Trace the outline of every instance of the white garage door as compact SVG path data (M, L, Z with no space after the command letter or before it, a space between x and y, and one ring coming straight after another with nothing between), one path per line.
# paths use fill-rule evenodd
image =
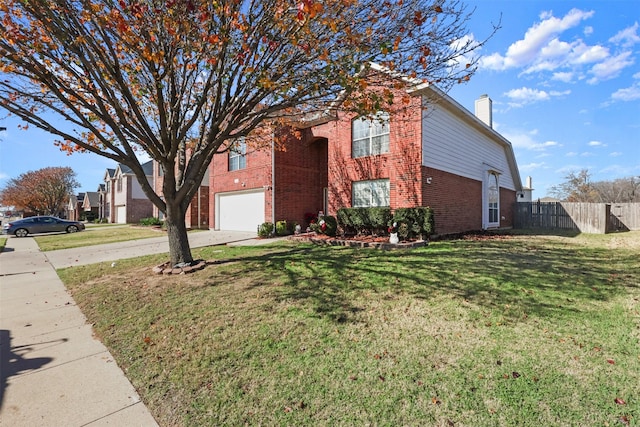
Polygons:
M217 198L218 227L220 230L247 231L256 232L259 225L265 222L265 194L263 190L253 192L246 192L219 194Z
M117 206L116 209L116 223L122 224L126 223L126 206Z

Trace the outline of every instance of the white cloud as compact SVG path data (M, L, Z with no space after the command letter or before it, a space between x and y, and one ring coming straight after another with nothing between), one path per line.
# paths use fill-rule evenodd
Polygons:
M620 71L634 63L633 58L629 58L633 52L627 51L609 58L604 61L593 66L589 72L595 76L587 81L590 84L594 84L599 82L617 77L619 75Z
M569 83L573 80L574 74L573 72L557 72L553 74L552 79L552 80L556 80L561 81L565 83Z
M612 157L617 157L622 155L624 153L620 152L612 152L608 155Z
M632 101L640 99L640 83L636 83L630 87L626 88L619 89L610 96L613 101Z
M539 17L543 20L529 28L522 39L515 42L509 46L504 56L496 53L483 58L482 65L490 69L501 70L512 68L524 67L530 64L547 64L547 68L551 66L550 58L557 58L564 54L566 55L572 48L572 44L560 41L557 36L563 32L578 25L583 20L590 18L595 13L591 11L584 11L574 8L562 18L555 18L551 12L543 12Z
M542 168L546 165L544 162L537 163L533 162L528 164L523 165L519 165L519 170L522 171L526 172L530 172L537 169Z
M588 145L594 147L603 146L601 147L606 147L606 144L605 144L600 141L594 141L596 140L588 142Z
M513 89L503 94L512 100L512 102L508 104L513 107L520 107L527 104L543 101L547 101L553 98L568 95L572 92L568 90L560 92L558 91L546 91L524 87L517 89Z
M588 36L594 33L593 27L590 26L586 26L583 32L585 36Z
M583 157L589 157L594 156L594 153L590 152L583 152L579 155Z
M574 157L578 155L578 153L576 152L567 152L565 155L565 156L570 157Z
M620 31L614 36L609 39L609 42L619 44L624 47L630 47L637 43L640 43L640 37L637 33L639 26L638 21L632 26L624 29Z
M512 143L513 147L521 149L536 151L544 151L549 148L562 146L561 144L555 141L548 141L540 143L532 138L537 134L537 129L530 132L525 132L519 131L511 132L507 131L503 132L503 136Z

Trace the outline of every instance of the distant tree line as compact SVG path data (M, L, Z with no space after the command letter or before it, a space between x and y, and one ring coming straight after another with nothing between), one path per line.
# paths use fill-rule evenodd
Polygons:
M612 203L629 203L640 202L640 176L621 178L609 181L591 181L591 175L587 169L581 169L583 170L571 172L565 176L565 181L558 185L551 188L551 194L561 200L571 202L589 202Z

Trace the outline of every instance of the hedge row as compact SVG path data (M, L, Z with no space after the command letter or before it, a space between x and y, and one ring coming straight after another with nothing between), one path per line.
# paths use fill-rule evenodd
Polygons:
M340 208L337 213L338 222L342 227L345 234L377 234L375 235L387 234L390 227L396 222L398 235L402 240L417 238L421 237L425 238L435 233L435 224L433 211L430 207L398 208L392 213L391 209L387 207L376 207L372 208Z

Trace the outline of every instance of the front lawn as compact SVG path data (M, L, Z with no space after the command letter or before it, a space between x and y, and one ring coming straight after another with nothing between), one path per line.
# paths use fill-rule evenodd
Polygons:
M42 251L47 251L87 246L118 242L154 237L159 237L166 236L165 232L156 230L149 227L144 227L127 225L121 226L91 226L83 231L69 234L63 233L40 235L34 237Z
M213 247L194 250L194 256L219 261L194 274L174 276L152 276L148 271L162 256L125 260L113 268L107 263L58 271L87 317L161 425L228 425L533 426L640 425L640 232L600 237L533 236L477 238L438 242L414 251L385 251L316 246L286 242L268 247L239 248Z

